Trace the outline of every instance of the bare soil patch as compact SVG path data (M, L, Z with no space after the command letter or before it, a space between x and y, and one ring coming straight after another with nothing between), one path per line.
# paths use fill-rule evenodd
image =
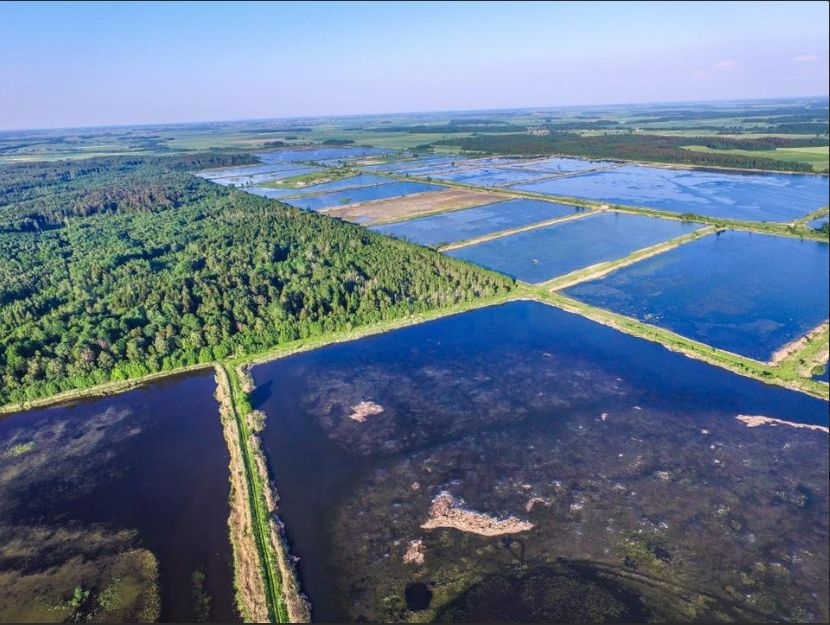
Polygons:
M445 191L429 192L401 197L362 203L328 209L322 212L328 215L364 225L373 225L405 220L413 217L462 209L510 199L515 197L505 193L473 191L465 189L449 189Z

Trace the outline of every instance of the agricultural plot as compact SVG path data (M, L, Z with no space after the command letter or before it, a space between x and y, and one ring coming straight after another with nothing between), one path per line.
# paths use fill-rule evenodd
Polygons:
M505 194L483 191L475 191L464 189L448 189L444 190L353 205L334 207L324 210L327 215L366 225L378 223L395 222L426 214L457 210L495 202L506 198Z

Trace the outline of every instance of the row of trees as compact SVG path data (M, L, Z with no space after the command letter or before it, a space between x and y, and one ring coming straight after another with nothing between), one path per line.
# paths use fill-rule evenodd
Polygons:
M414 245L384 237L366 229L186 176L166 172L166 185L180 199L176 205L160 204L149 192L135 197L140 208L76 216L53 230L0 233L0 400L0 404L50 395L61 391L266 349L278 344L503 292L514 285L509 279ZM71 203L80 189L74 187L49 200L58 208L66 197ZM136 181L123 177L125 188L141 188Z
M790 162L761 157L709 152L697 152L683 148L688 145L715 145L724 148L733 144L728 138L663 136L642 134L611 134L588 136L565 132L552 132L547 135L512 134L496 135L482 135L464 138L450 138L436 143L457 146L464 150L495 154L534 155L553 154L564 154L595 159L615 159L683 164L696 166L805 172L812 172L812 166L807 163ZM826 140L818 142L826 145ZM752 145L758 150L760 146Z

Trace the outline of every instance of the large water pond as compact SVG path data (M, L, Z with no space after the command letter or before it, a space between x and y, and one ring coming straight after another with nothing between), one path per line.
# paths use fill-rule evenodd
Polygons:
M441 156L425 156L416 159L402 160L378 164L362 166L362 169L369 171L396 172L415 168L428 167L437 165L442 166L447 166L455 160L451 157Z
M495 203L473 208L449 212L434 216L410 220L398 223L379 226L371 228L383 233L405 238L423 245L436 245L464 240L483 235L577 213L583 209L572 206L537 200L519 199Z
M386 154L390 151L384 149L367 147L311 147L298 149L286 149L267 153L257 154L257 157L265 163L324 161L336 161L353 159L361 157Z
M165 380L115 396L0 417L0 622L84 621L129 622L158 618L167 622L238 621L233 602L232 558L228 535L228 454L222 433L212 371Z
M755 221L786 222L805 215L828 203L828 182L826 177L816 175L719 173L638 166L626 166L603 171L527 184L513 185L516 189L560 196L582 198L625 205L650 207L674 212Z
M490 167L483 167L471 169L451 170L434 174L439 179L480 186L503 186L542 177L542 173L517 169Z
M610 166L611 163L603 161L593 161L578 159L553 157L555 158L537 159L529 161L517 161L513 164L537 171L555 174L558 173L568 173Z
M389 183L345 190L306 197L296 198L285 200L289 205L308 210L319 210L329 207L390 198L425 192L441 190L445 187L417 182L393 182Z
M512 276L528 282L541 282L596 263L615 259L640 249L698 229L700 225L677 221L611 212L605 212L504 237L447 252L448 254Z
M268 414L263 440L280 499L280 513L316 620L425 621L432 620L553 622L767 620L827 621L828 613L828 437L826 432L783 426L747 427L736 415L764 415L790 421L827 425L829 403L744 378L536 302L513 302L303 354L255 367L253 403Z
M238 168L231 170L236 173L219 176L215 171L210 173L210 181L226 186L231 185L238 186L259 184L270 181L283 180L319 171L322 171L318 167L297 165L291 164L278 170L270 170L245 172ZM261 167L255 167L251 170L259 170ZM269 166L262 166L266 168Z
M307 166L290 163L283 163L279 164L255 165L206 170L195 174L205 179L211 180L244 176L249 176L279 172L293 171L306 168Z
M569 288L566 293L574 298L663 327L713 346L761 360L768 360L774 351L804 334L828 318L828 268L830 261L827 243L728 230L718 235L710 235L621 269L601 278Z

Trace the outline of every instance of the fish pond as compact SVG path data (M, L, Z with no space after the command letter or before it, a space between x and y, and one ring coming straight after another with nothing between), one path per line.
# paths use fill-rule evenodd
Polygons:
M467 209L448 212L437 215L371 228L379 232L405 238L419 244L429 246L454 242L556 218L576 214L585 209L567 205L537 200L517 199Z
M635 251L699 229L699 224L613 212L602 212L569 221L515 234L452 250L448 254L509 275L527 282L541 282L599 262L616 259Z
M806 333L828 318L828 267L830 260L827 243L737 231L728 231L715 235L709 235L620 269L601 278L571 287L564 293L579 300L663 327L712 346L764 361L769 359L776 350Z
M438 166L445 168L455 161L453 158L444 156L426 156L415 159L404 160L397 160L390 162L362 166L362 169L369 171L396 172L403 170L407 170L425 167Z
M828 186L827 177L815 175L779 174L740 174L635 166L625 166L608 170L533 183L514 185L516 189L552 195L587 199L625 205L647 207L680 213L690 213L707 216L754 221L786 222L803 216L828 203Z
M489 167L483 168L452 170L433 174L435 178L477 186L503 186L539 178L545 175L538 172L516 169Z
M364 187L344 190L312 196L288 199L284 201L293 206L307 210L319 210L330 207L390 198L425 192L441 190L445 187L418 182L410 182L392 182Z
M315 621L521 621L528 622L828 620L828 402L735 375L543 304L525 301L491 307L255 366L253 404L267 413L263 442L280 500L279 511ZM747 415L825 426L825 430L755 424Z
M318 167L295 165L291 164L278 170L262 171L257 171L229 174L221 176L214 175L218 172L209 172L212 177L206 178L213 182L226 186L233 185L233 186L254 185L272 181L283 180L319 171L322 171ZM257 170L262 169L259 167L255 167L251 170ZM232 171L239 172L238 168Z
M159 619L166 622L239 621L234 605L231 549L228 537L228 452L223 438L212 370L163 380L123 394L0 417L0 622L38 622L69 621L134 622Z
M313 147L300 149L288 149L265 153L257 154L257 157L265 163L298 162L343 161L362 157L387 154L389 150L367 147Z
M263 174L278 173L289 171L294 171L307 168L306 166L289 163L282 163L280 164L273 164L255 165L206 170L200 172L195 174L205 179L211 180Z
M612 163L604 161L593 161L578 159L553 157L555 158L537 159L529 161L515 161L513 165L524 167L536 171L556 174L557 173L569 173L604 167L608 167Z

